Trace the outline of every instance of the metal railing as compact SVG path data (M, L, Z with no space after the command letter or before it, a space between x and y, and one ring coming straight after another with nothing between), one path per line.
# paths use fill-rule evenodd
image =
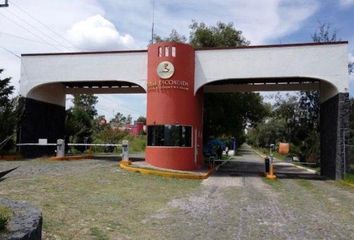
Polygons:
M64 157L65 153L65 146L70 146L68 147L75 146L89 146L110 147L121 147L122 149L122 160L129 160L129 156L128 154L129 148L129 144L128 140L123 140L122 143L117 144L113 144L109 143L105 144L84 143L69 143L65 144L65 142L63 139L59 139L58 138L57 143L37 142L39 143L19 143L15 145L20 146L55 146L57 147L56 152L56 156L59 157Z

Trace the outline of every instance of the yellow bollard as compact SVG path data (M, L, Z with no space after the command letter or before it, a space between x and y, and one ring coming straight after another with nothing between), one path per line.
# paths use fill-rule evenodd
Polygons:
M269 172L270 173L266 174L266 178L269 179L273 180L276 179L276 175L274 175L273 168L273 164L271 163L270 165Z

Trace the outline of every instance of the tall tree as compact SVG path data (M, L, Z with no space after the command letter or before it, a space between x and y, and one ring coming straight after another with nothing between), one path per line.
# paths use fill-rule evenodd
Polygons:
M337 38L337 30L332 28L331 24L329 23L323 23L319 22L319 24L318 28L311 37L313 41L318 43L325 42L332 42L339 41L342 39ZM354 61L353 63L352 61L348 63L348 70L349 74L350 74L354 73Z
M96 96L89 94L82 94L80 95L75 95L73 100L74 106L67 110L65 131L66 133L66 141L82 143L86 141L91 141L93 131L94 119L97 115L97 111L95 107L98 101Z
M249 45L250 42L245 39L242 35L242 31L236 30L233 23L227 23L217 22L216 26L207 26L204 22L199 23L194 20L190 26L190 43L195 49L209 47L207 48L228 47L233 47Z
M10 83L11 78L9 76L8 78L0 79L0 151L7 151L13 147L14 142L12 137L14 133L17 121L15 107L16 109L16 99L11 99L11 95L13 94L14 88ZM0 73L1 75L4 69L0 69Z
M205 93L204 112L204 140L208 140L208 137L212 136L216 137L225 136L236 136L236 137L240 143L244 137L244 130L248 124L254 124L265 116L267 112L260 95L256 93ZM204 22L199 23L194 20L190 26L190 43L195 49L202 48L233 47L249 45L249 42L242 36L242 32L236 29L232 23L227 23L217 22L215 26L207 26Z
M313 41L316 42L320 43L321 42L332 42L339 41L339 39L337 39L337 30L333 30L330 23L323 23L319 22L319 25L316 31L311 36Z
M204 110L204 135L207 140L209 136L219 137L222 136L235 136L239 141L243 139L244 131L247 126L254 126L268 114L267 107L263 104L263 100L259 93L220 93L216 94L212 93L206 93L205 95Z
M77 95L74 95L74 97L73 101L74 107L79 108L87 112L88 114L92 119L97 115L97 111L95 107L98 101L98 97L93 95L94 94L81 94Z
M115 118L111 119L110 124L113 126L111 127L117 128L122 127L126 124L127 120L127 117L122 113L118 112L114 117Z
M168 37L164 38L158 35L154 35L154 42L172 42L185 43L187 40L185 36L180 34L174 29L172 29L172 30Z
M142 116L139 116L136 121L139 122L145 123L144 124L145 126L146 122L146 117Z

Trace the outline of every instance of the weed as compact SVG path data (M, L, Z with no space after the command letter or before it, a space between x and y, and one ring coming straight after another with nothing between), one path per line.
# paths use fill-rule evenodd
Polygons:
M6 225L10 219L12 215L11 209L7 208L9 207L1 206L0 204L0 231L4 230L6 226Z
M262 178L265 183L269 185L273 188L276 189L280 189L282 185L282 183L278 180L273 180L265 178Z
M91 233L91 235L95 237L98 240L109 240L108 236L101 230L97 227L94 227L90 229Z
M300 179L296 181L298 185L299 185L307 189L311 189L313 188L313 184L308 180L302 179Z

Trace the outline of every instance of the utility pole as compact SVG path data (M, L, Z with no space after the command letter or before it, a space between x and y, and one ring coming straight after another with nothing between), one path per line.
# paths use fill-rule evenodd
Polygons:
M9 7L8 0L5 0L4 4L0 4L0 7Z
M152 18L152 22L151 37L151 44L155 43L154 42L154 29L155 13L155 0L153 0Z

